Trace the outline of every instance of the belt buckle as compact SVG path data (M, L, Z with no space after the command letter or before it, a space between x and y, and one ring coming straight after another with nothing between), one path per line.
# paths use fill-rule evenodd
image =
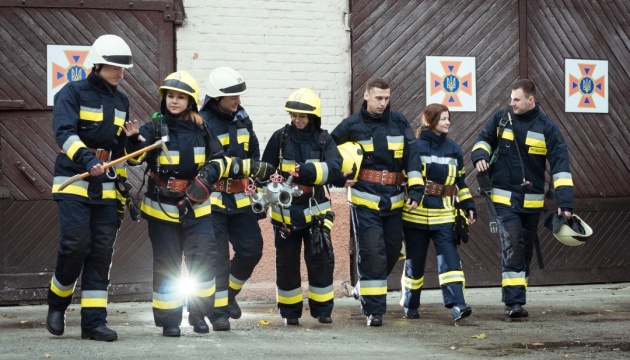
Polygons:
M385 179L388 173L388 170L382 170L381 175L381 185L388 185L386 184L385 183Z
M232 178L228 178L224 181L226 181L226 188L225 192L230 193L230 190Z
M424 194L427 195L431 195L433 194L429 192L429 188L430 186L432 190L433 188L431 186L433 182L431 180L427 180L424 187Z

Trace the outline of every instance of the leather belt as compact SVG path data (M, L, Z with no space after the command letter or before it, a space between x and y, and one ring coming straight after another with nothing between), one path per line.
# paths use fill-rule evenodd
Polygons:
M111 159L111 152L110 150L106 150L101 148L97 149L87 147L87 149L93 153L98 160L105 162L109 162ZM64 150L59 151L63 154L65 154Z
M426 183L424 187L424 192L426 195L439 196L443 196L452 197L455 192L455 185L446 185L435 183L429 180Z
M315 187L303 185L293 183L290 185L294 186L297 185L302 192L303 194L301 195L308 195L312 193L314 188Z
M222 178L213 184L214 186L214 191L218 192L233 193L231 194L243 192L247 188L249 184L249 180L247 178L235 179Z
M183 192L188 186L191 181L184 179L178 179L171 177L165 180L159 177L158 173L151 172L150 177L155 183L159 187L163 188L172 192Z
M361 169L358 176L358 180L360 180L383 185L402 185L404 181L404 175L401 173L384 170Z

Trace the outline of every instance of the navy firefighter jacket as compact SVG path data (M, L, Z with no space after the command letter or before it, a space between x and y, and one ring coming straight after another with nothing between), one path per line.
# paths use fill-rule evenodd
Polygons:
M244 167L251 167L251 161L259 161L260 157L259 141L253 129L252 122L244 109L239 105L236 114L225 113L219 109L217 100L206 96L205 102L200 111L200 114L217 136L222 146L226 156L243 159L245 163ZM211 195L212 210L217 212L226 213L239 213L251 211L251 202L250 197L243 192L239 193L232 193L215 191ZM245 178L244 175L239 178Z
M285 226L295 229L304 228L313 221L313 215L323 214L332 210L330 201L325 195L324 185L341 177L341 169L342 159L338 149L329 134L323 130L316 128L311 131L299 131L293 124L285 128L276 131L271 137L264 151L262 160L271 164L276 167L286 180L291 172L295 171L296 163L299 163L299 176L293 179L293 183L302 185L303 189L311 187L312 193L305 193L298 197L294 197L291 205L288 209L284 209L277 205L272 205L270 209L272 225L277 226ZM280 147L283 148L281 164L279 157ZM283 139L284 130L288 131Z
M96 204L118 200L113 180L104 174L97 177L89 176L66 187L63 191L59 191L59 186L72 176L86 172L98 162L92 149L101 149L111 152L111 161L124 155L124 147L126 136L123 130L124 124L129 119L129 102L127 97L92 71L86 79L68 83L54 96L53 127L57 145L62 149L55 162L52 192L53 200L65 200L69 199ZM126 177L125 165L120 164L115 167L116 174Z
M567 146L559 129L541 109L537 103L535 108L521 115L516 115L509 111L512 121L508 121L500 140L498 142L499 123L501 118L508 115L508 110L499 111L488 121L479 135L473 148L471 158L474 164L482 158L489 162L492 153L499 143L496 160L491 164L492 188L492 202L507 206L514 212L534 213L542 211L544 204L546 160L549 161L551 178L557 206L569 211L573 210L573 182L570 170ZM531 191L525 193L521 186L524 179L532 183Z
M207 131L205 127L196 125L193 120L183 120L166 115L155 114L153 120L143 125L140 129L140 136L146 140L142 142L127 141L126 151L130 153L155 143L163 134L155 128L162 128L161 124L166 124L168 131L168 138L167 147L171 163L160 148L141 155L128 161L133 165L138 165L146 161L150 173L157 174L163 183L170 179L187 180L193 180L200 171L205 171L209 182L215 182L225 170L226 166L222 149L216 137L211 131ZM141 208L143 218L178 223L180 216L177 204L184 196L183 189L178 192L170 193L159 190L153 175L149 180L148 187ZM209 199L201 203L193 204L193 212L195 219L212 213Z
M420 201L420 188L423 184L419 162L415 160L418 156L415 137L407 120L403 114L390 110L389 105L381 115L375 116L367 112L367 103L364 101L360 112L352 115L341 122L330 134L337 145L349 142L355 142L361 145L364 152L361 169L383 170L400 173L404 171L407 178L407 194L412 200ZM401 212L405 198L405 192L402 186L380 184L359 180L355 185L349 188L349 199L353 205L360 206L379 212L383 215L389 215Z
M439 184L457 187L457 197L468 218L469 210L475 210L474 201L465 180L465 170L462 151L459 145L445 135L439 135L430 130L422 130L416 143L422 168L422 174L425 184L429 181ZM423 194L420 203L416 209L409 211L409 206L405 204L403 215L404 226L432 230L444 228L452 228L455 221L455 209L452 197L448 196Z

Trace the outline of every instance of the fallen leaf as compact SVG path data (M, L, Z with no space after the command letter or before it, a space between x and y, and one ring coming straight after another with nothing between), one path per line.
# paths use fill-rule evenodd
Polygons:
M538 342L534 342L536 343L532 343L531 345L536 346L544 346L544 343Z
M265 326L269 325L269 321L265 320L260 320L258 321L259 325L261 325Z
M22 324L24 324L28 322L28 320L23 320L19 322Z
M487 335L484 333L480 333L482 334L474 335L470 336L470 338L477 339L486 339Z
M46 353L43 355L43 358L49 358L52 356L50 354Z

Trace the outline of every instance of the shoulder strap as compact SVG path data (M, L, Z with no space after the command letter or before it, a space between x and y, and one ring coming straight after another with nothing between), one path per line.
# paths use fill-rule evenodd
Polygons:
M318 142L320 153L320 161L324 161L324 155L326 140L329 134L327 130L320 130L319 139L318 137Z
M502 140L502 136L506 126L507 126L508 120L509 107L508 107L501 118L499 122L499 128L497 136L497 141L496 145L492 150L492 152L489 163L490 165L495 162L498 157L498 150L500 146Z
M282 131L280 147L279 148L278 163L278 167L280 168L282 167L283 157L283 153L289 134L288 130L289 130L290 125L286 124Z

